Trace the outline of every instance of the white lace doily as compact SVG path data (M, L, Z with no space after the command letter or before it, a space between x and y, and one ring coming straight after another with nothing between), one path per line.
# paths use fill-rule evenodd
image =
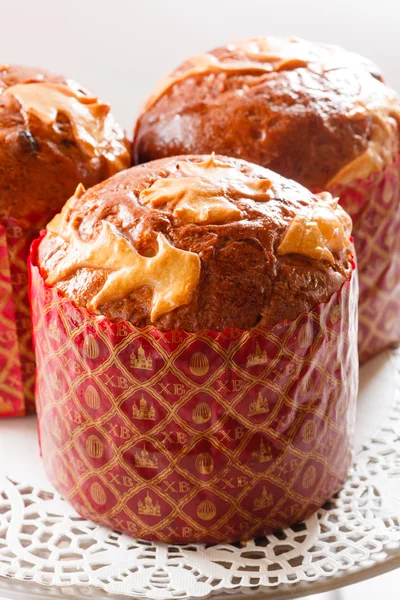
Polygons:
M338 497L307 521L284 532L240 545L202 545L170 546L139 541L96 526L80 518L56 493L42 490L43 486L15 482L12 473L0 474L0 575L9 578L9 589L30 589L33 598L41 589L40 596L51 597L61 593L74 597L106 597L110 594L164 600L195 597L202 598L212 593L262 591L264 597L284 597L314 592L316 583L323 586L335 581L338 586L344 577L372 573L380 565L382 570L400 561L400 356L399 351L387 354L384 369L369 377L360 397L357 437L357 452L352 472ZM390 394L387 410L383 412L384 398ZM0 591L6 589L0 578ZM364 433L372 427L371 434Z

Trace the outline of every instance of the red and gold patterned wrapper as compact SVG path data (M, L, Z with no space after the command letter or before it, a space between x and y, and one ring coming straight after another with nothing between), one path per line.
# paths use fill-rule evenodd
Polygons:
M36 397L38 408L42 456L49 479L82 516L136 537L171 543L202 542L228 542L263 535L309 516L342 486L352 458L352 440L358 379L357 334L357 279L353 276L331 300L290 322L283 322L271 329L256 327L248 331L233 329L192 334L177 329L166 333L151 326L139 329L128 322L113 323L76 306L55 289L46 287L35 263L38 242L34 242L31 259L31 297L37 365Z
M364 362L384 349L400 343L400 160L400 156L391 164L382 171L374 173L364 180L356 180L350 184L333 186L329 191L335 196L340 196L340 203L353 219L353 233L355 242L360 291L359 298L359 354L360 362Z
M35 361L32 342L30 314L28 292L28 280L27 261L31 244L43 224L43 217L33 214L23 219L4 218L0 222L0 417L20 416L34 411L34 389Z

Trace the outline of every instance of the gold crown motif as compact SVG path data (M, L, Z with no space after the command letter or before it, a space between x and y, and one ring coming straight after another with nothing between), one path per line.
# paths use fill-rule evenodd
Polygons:
M255 497L253 505L253 510L256 510L255 511L270 507L273 503L273 497L271 493L267 492L265 485L261 494L259 497Z
M156 420L156 415L155 410L153 405L147 403L147 402L143 395L140 400L139 408L135 402L132 407L132 418L140 420Z
M265 445L264 441L261 438L260 447L258 451L254 451L252 454L254 460L259 463L263 463L271 460L272 458L272 454L271 449L270 447Z
M138 503L138 514L156 516L161 516L161 507L157 501L155 505L148 492L144 502L140 501Z
M151 456L145 446L140 453L135 453L135 466L141 468L149 468L158 469L158 460L156 456Z
M265 350L261 350L261 348L258 341L256 343L255 350L251 353L249 354L247 358L247 362L246 366L248 367L252 366L261 365L267 363L268 359L267 351Z
M141 342L137 351L137 356L133 350L130 357L130 364L131 368L139 369L144 370L152 370L153 366L152 358L150 353L147 357L143 348Z
M258 394L257 399L251 402L248 409L248 416L253 416L263 414L269 412L269 406L268 399L264 398L260 390Z

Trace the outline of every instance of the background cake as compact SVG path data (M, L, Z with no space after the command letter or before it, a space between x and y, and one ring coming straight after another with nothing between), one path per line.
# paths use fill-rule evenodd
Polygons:
M270 168L316 191L327 189L340 197L340 202L353 219L360 283L360 359L365 360L380 350L400 340L400 324L397 316L400 310L400 241L396 232L400 224L399 159L399 129L400 115L398 99L394 92L384 84L382 75L376 65L361 57L335 46L309 43L299 39L258 38L240 42L233 42L206 54L188 59L160 83L148 100L137 122L133 151L135 161L139 163L174 154L216 152L245 159Z
M33 410L34 361L31 337L26 264L31 241L72 194L79 183L89 187L130 165L129 146L120 127L115 123L108 106L90 94L75 82L39 69L2 65L0 69L0 281L1 297L0 310L1 318L0 327L3 343L0 353L0 416L11 416Z
M357 300L350 218L329 194L314 195L305 188L266 169L235 159L215 155L173 157L129 169L85 192L80 188L48 226L46 234L33 245L31 260L31 294L37 362L37 396L42 454L49 478L81 515L138 537L166 542L231 541L262 535L307 517L342 485L350 463L358 373L356 311Z

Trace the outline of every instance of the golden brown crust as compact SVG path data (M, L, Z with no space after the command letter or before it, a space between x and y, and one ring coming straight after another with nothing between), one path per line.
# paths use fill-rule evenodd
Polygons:
M113 320L129 320L137 326L152 324L163 330L178 328L193 332L205 329L223 330L227 327L249 328L260 322L269 327L283 319L291 320L321 302L327 301L351 273L352 248L349 244L350 224L345 214L328 195L316 196L299 185L263 168L235 159L224 157L181 156L157 161L130 169L85 192L81 188L48 227L48 232L39 248L39 265L44 278L76 303ZM311 240L305 236L292 254L293 232L290 227L296 216L308 210L312 213L311 226L316 243L330 248L328 256L320 252L320 261L310 256ZM160 239L179 254L162 262L162 272L153 266L163 250ZM202 197L200 204L192 190L211 182L206 203ZM180 193L178 198L168 196L172 184ZM288 233L290 246L278 251ZM313 209L322 206L322 213L316 218ZM168 307L158 304L167 297L170 303ZM163 184L167 192L160 200ZM185 292L177 297L177 288ZM196 271L196 258L201 268ZM176 259L183 261L174 267ZM189 204L193 212L186 212ZM328 219L321 215L329 212Z
M232 43L185 62L158 86L137 122L133 150L134 161L138 163L183 153L207 153L212 151L241 158L268 167L313 189L323 189L333 181L345 181L385 165L398 153L400 113L397 96L385 85L376 65L359 56L337 47L311 43L296 39L258 38L253 40Z
M39 69L2 65L0 69L0 218L11 216L17 218L32 214L42 215L42 223L37 222L38 227L46 223L74 191L79 181L88 187L97 183L130 164L129 145L121 129L112 118L107 105L100 104L75 82ZM87 132L83 131L80 138L74 119L74 110L81 110L83 123L86 111L92 122L92 127L99 125L96 135L96 143L83 144L82 140ZM52 112L48 110L54 100L55 107ZM41 103L49 105L41 111ZM24 93L30 84L29 94ZM35 99L31 93L35 88Z

